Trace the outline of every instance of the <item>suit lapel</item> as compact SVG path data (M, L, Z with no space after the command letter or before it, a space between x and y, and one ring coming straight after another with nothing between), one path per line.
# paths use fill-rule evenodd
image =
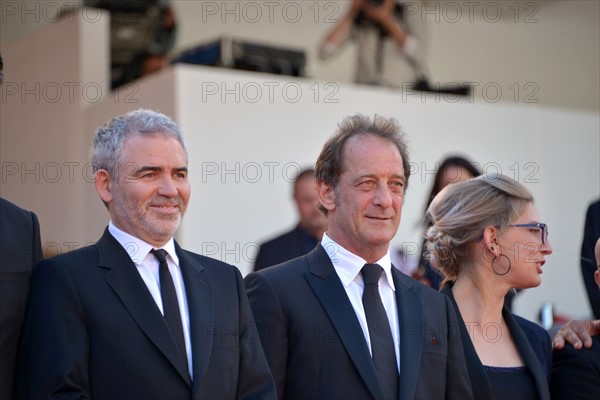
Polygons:
M539 397L542 399L549 399L550 397L548 385L548 381L539 360L529 342L529 340L519 326L518 323L510 311L505 307L503 310L503 316L519 352L529 370L534 378Z
M476 369L473 365L469 369L469 375L471 380L475 398L494 398L494 391L488 376L475 350L463 319L452 292L451 285L447 285L440 291L449 297L455 308L461 332L461 338L467 359L469 364L478 364ZM548 399L550 398L547 380L539 360L530 344L528 339L523 332L511 312L505 307L502 312L504 321L505 321L518 351L532 375L534 379L536 387L541 399ZM474 360L474 362L470 363L469 359Z
M474 398L494 399L495 397L493 388L488 376L476 352L457 304L451 289L452 285L451 283L443 287L440 291L449 298L455 310L458 320L461 339L469 369L468 371L473 390Z
M204 267L192 258L187 251L181 249L176 242L176 250L180 261L180 265L185 286L189 312L190 328L190 336L192 351L193 372L194 376L193 393L198 389L205 373L211 356L211 351L213 342L214 320L213 290L204 272Z
M360 325L344 288L326 252L320 245L307 256L310 273L305 274L306 279L325 310L346 350L374 398L384 398L383 393L379 383L369 350Z
M191 388L191 382L188 371L182 361L172 335L161 313L148 289L143 281L130 257L117 240L112 237L106 229L104 234L97 244L99 251L99 267L109 269L104 278L113 289L137 324L146 335L166 357Z
M392 265L392 275L394 280L400 337L400 361L399 398L413 398L416 390L419 373L419 368L413 366L419 366L421 362L421 358L423 341L422 330L424 327L423 316L422 301L417 288L411 278L406 277Z

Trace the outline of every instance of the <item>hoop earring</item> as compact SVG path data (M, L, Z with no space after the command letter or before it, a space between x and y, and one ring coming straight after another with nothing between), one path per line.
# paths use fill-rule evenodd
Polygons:
M502 254L498 255L500 256L495 256L491 263L492 269L495 274L499 276L503 276L507 274L510 270L512 265L510 260L506 255ZM494 262L500 257L505 257L508 262L508 266L507 270L503 273L498 273L494 267Z

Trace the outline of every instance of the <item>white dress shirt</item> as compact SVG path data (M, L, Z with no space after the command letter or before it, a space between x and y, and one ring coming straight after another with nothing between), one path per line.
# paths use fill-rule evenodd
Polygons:
M159 269L159 261L150 251L155 247L121 230L110 222L108 229L111 235L117 240L130 256L160 311L164 315L160 288ZM168 253L167 260L168 265L174 284L180 310L187 356L190 377L193 377L192 353L191 348L189 320L189 313L185 287L179 264L179 260L175 250L174 241L172 237L162 248Z
M325 233L322 238L321 245L325 250L331 260L335 270L343 285L361 326L362 330L370 351L372 354L368 326L362 300L362 296L364 289L364 282L360 271L367 261L344 248L334 241ZM375 263L382 267L384 272L381 276L379 282L379 289L381 297L390 325L395 347L398 369L400 372L400 367L399 346L400 342L398 316L395 293L395 286L392 278L390 254L388 249L387 254Z

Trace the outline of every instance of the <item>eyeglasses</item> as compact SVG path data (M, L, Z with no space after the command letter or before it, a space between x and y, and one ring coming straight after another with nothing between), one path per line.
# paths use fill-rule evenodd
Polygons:
M507 225L507 227L521 227L532 228L536 228L540 229L541 233L541 239L543 244L545 244L547 240L548 236L548 226L544 223L529 223L525 224L515 224Z

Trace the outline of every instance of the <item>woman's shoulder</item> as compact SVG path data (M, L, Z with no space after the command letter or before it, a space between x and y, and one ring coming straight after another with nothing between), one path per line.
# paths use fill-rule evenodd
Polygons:
M511 314L514 319L517 323L519 328L523 332L523 336L518 334L513 336L517 340L525 340L531 347L541 362L549 368L551 361L552 348L551 339L547 331L537 324L524 318L514 314Z
M536 336L542 338L549 338L547 331L539 325L533 322L515 314L511 312L511 314L516 321L519 326L524 332L528 336Z

